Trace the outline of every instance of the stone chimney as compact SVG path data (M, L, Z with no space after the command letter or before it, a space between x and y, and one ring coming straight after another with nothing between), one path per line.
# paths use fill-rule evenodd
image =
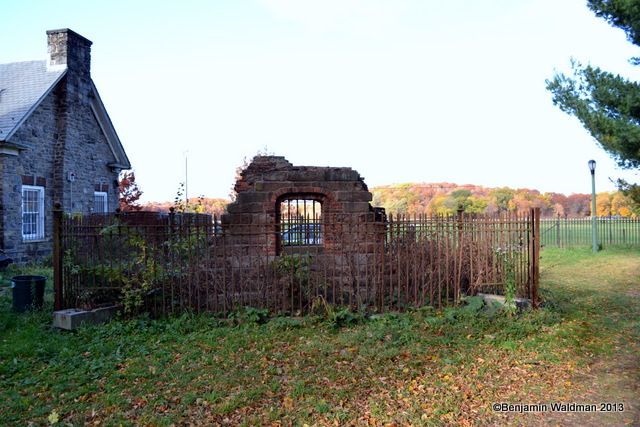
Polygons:
M53 69L66 66L68 70L78 74L87 78L90 76L91 48L92 42L80 35L69 29L47 30L49 59L47 65L49 69Z

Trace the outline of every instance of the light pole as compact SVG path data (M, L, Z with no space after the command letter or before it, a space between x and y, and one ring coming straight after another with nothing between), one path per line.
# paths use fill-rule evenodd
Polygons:
M594 253L598 252L597 234L596 213L596 203L595 180L595 176L596 160L589 160L588 165L591 174L592 182L592 196L591 211L592 233L592 249Z
M188 206L188 202L189 204L188 197L188 150L186 150L185 152L184 150L185 162L185 182L184 186L185 196L185 210Z

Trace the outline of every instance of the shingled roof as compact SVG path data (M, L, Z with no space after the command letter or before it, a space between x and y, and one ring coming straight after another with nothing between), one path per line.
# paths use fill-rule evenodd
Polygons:
M66 72L66 68L62 67L48 70L46 61L29 61L4 64L0 64L0 141L7 141L12 135L29 116L63 76Z
M66 65L47 66L47 61L27 61L14 63L0 64L0 146L7 146L19 149L25 148L21 143L9 140L21 125L40 104L67 72ZM118 136L93 82L90 82L93 96L90 102L90 106L115 158L115 162L110 163L109 166L121 169L129 169L131 165Z

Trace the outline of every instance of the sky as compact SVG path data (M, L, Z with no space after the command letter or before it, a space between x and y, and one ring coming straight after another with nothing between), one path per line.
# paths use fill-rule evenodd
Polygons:
M47 58L45 30L68 27L92 41L92 77L130 159L145 201L173 201L181 183L187 180L189 196L228 197L238 165L261 150L286 157L294 165L353 167L362 175L369 187L404 182L445 182L493 187L532 188L545 192L588 193L592 190L587 160L596 159L596 191L615 191L614 179L621 177L638 182L638 173L620 170L576 119L555 108L544 82L558 72L569 72L571 58L638 80L638 69L627 62L639 53L622 32L594 16L583 0L447 0L295 0L139 1L0 0L0 63Z

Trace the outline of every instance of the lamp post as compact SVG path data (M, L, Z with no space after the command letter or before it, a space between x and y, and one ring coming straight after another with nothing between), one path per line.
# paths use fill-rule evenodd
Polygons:
M188 197L188 150L186 150L185 152L184 150L185 162L185 181L184 185L185 197L185 210L188 206L188 202L189 204Z
M596 212L596 203L595 180L595 174L596 160L588 160L588 166L591 174L592 186L592 196L591 211L592 233L592 249L594 253L598 251L597 235Z

